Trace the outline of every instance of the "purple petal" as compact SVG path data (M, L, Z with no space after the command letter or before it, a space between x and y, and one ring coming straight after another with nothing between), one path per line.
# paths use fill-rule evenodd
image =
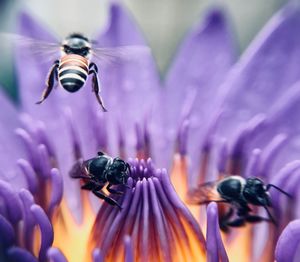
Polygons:
M299 257L300 232L300 220L296 220L289 223L280 236L276 246L275 253L275 257L277 262L287 262L298 261Z
M262 131L256 144L264 144L265 142L270 140L270 138L282 133L282 134L287 136L286 141L278 149L277 155L279 155L273 163L273 168L277 168L288 162L292 160L298 159L299 155L298 154L299 149L298 136L300 131L300 127L298 119L299 106L300 102L300 81L287 90L283 96L272 106L267 123L267 124Z
M300 71L299 65L300 61L300 51L298 47L300 44L300 36L297 32L300 25L300 8L290 3L274 16L265 27L250 46L228 76L222 88L225 92L229 91L223 106L224 112L220 124L221 133L229 136L237 130L240 124L250 119L258 113L263 113L270 112L271 107L265 105L271 105L281 98L288 88L299 79Z
M38 259L34 257L31 253L24 249L17 247L11 247L8 251L8 256L10 260L8 261L23 262L38 262Z
M40 229L41 235L41 244L39 252L39 260L44 261L46 261L46 256L48 248L50 248L53 242L54 237L53 234L53 229L51 224L47 216L41 207L35 204L33 205L32 205L30 209L33 214Z
M160 111L155 111L155 117L161 118L156 124L158 129L161 125L161 133L166 135L162 137L153 138L159 146L156 153L159 166L169 166L172 147L172 143L177 132L178 124L185 118L190 118L189 140L193 143L188 145L188 150L189 154L195 156L195 160L200 152L200 147L203 142L204 135L208 128L209 121L212 113L215 109L216 103L219 98L218 94L220 86L229 69L235 61L235 49L231 32L228 22L223 10L215 9L208 13L204 21L201 21L191 33L187 37L181 46L166 79L166 88L162 95L157 108ZM161 112L166 112L162 116Z
M23 204L23 209L22 207L23 215L23 232L24 244L27 250L32 251L33 251L34 228L36 224L35 219L31 211L30 212L30 208L34 203L34 199L30 192L24 189L22 189L19 193L20 198Z
M129 151L129 155L134 156L136 143L135 128L135 123L142 123L145 116L152 108L152 104L155 96L159 88L159 76L152 56L150 52L146 51L147 47L142 35L133 20L119 3L113 2L110 9L110 20L105 33L96 39L102 46L109 47L128 45L132 45L145 46L145 52L138 53L138 58L131 61L121 61L121 65L114 65L110 66L104 64L102 68L99 68L100 72L100 78L103 88L102 92L104 101L106 102L109 113L104 115L107 121L109 135L113 138L111 141L113 148L118 147L118 135L119 123L115 121L120 118L122 126L126 127L126 146Z
M35 104L38 100L45 85L45 80L49 69L54 61L47 61L47 63L38 63L33 51L30 46L23 45L16 43L16 53L15 57L16 67L18 77L19 91L21 102L25 109L31 111L35 114L42 115L44 110L41 112ZM52 43L56 43L57 42L56 38L49 33L48 30L43 27L40 22L35 21L29 14L25 13L21 13L19 16L18 27L18 33L23 36Z
M125 262L132 262L134 261L134 257L132 243L130 236L126 236L124 237L125 253Z
M207 228L206 239L207 257L207 261L210 262L217 262L221 261L223 262L227 262L229 261L222 241L219 226L218 217L218 213L217 204L213 202L208 205L207 210Z
M7 219L0 214L0 240L1 246L7 247L13 245L13 244L15 240L15 234L13 226L11 225Z
M60 250L56 248L52 248L54 247L51 248L47 251L47 255L48 259L52 262L67 262L67 260Z
M58 170L54 168L54 169L51 170L51 181L52 183L51 188L52 186L51 199L49 205L49 215L51 218L53 214L55 209L60 203L62 199L63 195L63 180L61 175Z
M2 168L1 172L0 177L7 180L11 179L17 173L14 171L15 167L15 163L16 157L21 157L24 155L24 151L20 141L16 139L13 131L17 128L20 124L18 117L18 113L16 108L9 99L3 92L3 88L0 88L0 102L1 106L0 119L0 145L1 143L0 152L0 164ZM13 182L18 184L17 186L21 185L21 180L19 183L17 180Z
M36 175L32 167L28 161L23 159L19 159L17 162L18 165L22 171L26 178L27 184L29 190L32 194L36 193L38 187L38 183Z
M98 213L92 231L90 244L100 249L102 254L105 259L117 259L119 253L125 251L126 262L133 260L134 256L138 256L143 260L154 260L159 256L168 261L183 257L188 253L192 259L204 252L205 242L199 226L191 214L178 197L168 179L168 174L164 171L154 169L151 161L131 160L130 162L132 171L130 179L128 181L128 187L124 195L117 198L119 204L122 200L122 210L120 212L114 207L103 204ZM179 249L173 249L178 244L183 246Z
M103 256L100 250L101 249L96 248L95 250L94 248L93 255L93 262L103 262L104 260Z
M22 219L22 215L21 208L22 206L20 200L17 195L13 190L9 184L5 182L0 180L0 195L4 201L4 202L7 207L8 218L11 223L15 225L17 223Z

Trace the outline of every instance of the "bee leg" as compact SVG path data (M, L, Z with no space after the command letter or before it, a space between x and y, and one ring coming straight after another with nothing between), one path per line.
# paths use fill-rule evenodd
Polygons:
M56 60L51 68L49 72L50 72L47 79L46 83L46 87L42 94L41 100L40 100L35 104L40 104L48 97L52 90L55 83L55 79L56 81L58 77L58 74L59 60Z
M101 156L106 155L101 151L97 152L98 157L99 156Z
M111 205L116 206L120 209L121 212L122 208L117 201L111 198L104 194L104 192L100 191L102 190L98 191L95 189L92 190L93 194L94 194L101 199L102 199L106 202Z
M109 183L107 187L106 188L108 191L109 192L112 194L123 195L124 192L116 190L111 188L112 185L113 187L113 185Z
M229 230L227 224L230 219L234 213L234 209L232 208L230 208L224 215L219 217L219 221L220 229L225 232L228 232Z
M231 221L225 222L225 225L231 227L240 227L245 225L245 219L244 217L240 217L236 219Z
M265 209L271 222L275 225L277 225L277 224L276 220L275 220L267 207L268 206L264 206Z
M81 189L86 190L93 190L98 186L93 182L88 182L82 186L81 185Z
M273 222L271 219L258 216L252 215L250 215L246 217L247 222L251 223L255 223L263 221L272 222Z
M95 63L91 63L89 66L89 74L93 74L92 82L93 88L93 90L95 94L96 98L98 102L102 108L104 112L108 112L107 111L102 100L101 96L99 95L100 89L99 81L98 76L98 69Z

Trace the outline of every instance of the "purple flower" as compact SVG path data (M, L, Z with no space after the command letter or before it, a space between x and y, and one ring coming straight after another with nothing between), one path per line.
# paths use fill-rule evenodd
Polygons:
M43 64L24 47L16 49L16 67L19 85L20 106L16 109L4 95L0 95L2 109L0 113L1 170L0 193L0 259L6 261L131 261L246 261L278 261L290 261L296 257L300 231L297 220L288 224L299 217L299 198L298 183L300 171L297 112L300 96L298 80L300 73L300 38L297 32L300 25L300 8L291 3L273 17L236 64L235 48L226 17L221 9L211 10L202 22L193 29L181 46L164 82L159 79L153 59L149 53L141 54L137 63L125 62L117 66L99 65L103 89L102 95L110 112L102 113L90 90L91 82L78 92L70 94L58 87L41 106L35 105L51 62ZM219 228L219 215L224 211L221 205L210 203L206 212L198 206L185 205L185 194L203 181L212 181L229 174L247 177L261 177L265 182L279 186L293 196L292 201L270 189L274 216L279 224L262 223L237 229L226 235L221 234ZM99 149L113 156L118 155L130 163L132 172L128 181L128 187L122 196L112 196L123 206L121 211L80 190L80 183L67 175L76 160L92 158ZM119 4L113 3L110 10L111 17L107 29L96 40L104 46L145 45L143 38L133 22ZM26 14L21 14L19 30L21 34L47 41L55 40L51 34ZM206 226L206 238L201 232Z

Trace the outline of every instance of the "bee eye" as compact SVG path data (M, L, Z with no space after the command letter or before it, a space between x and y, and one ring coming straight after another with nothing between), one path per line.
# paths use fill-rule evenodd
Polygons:
M70 47L66 45L64 45L63 47L64 49L65 54L66 53L70 53Z
M89 51L89 48L84 48L83 51L83 55L87 55Z

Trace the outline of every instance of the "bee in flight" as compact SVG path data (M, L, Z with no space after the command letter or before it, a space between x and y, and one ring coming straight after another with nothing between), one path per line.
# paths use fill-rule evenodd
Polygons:
M128 187L126 184L129 177L130 171L130 165L126 162L118 157L114 158L107 155L102 152L98 152L97 156L91 159L84 161L79 161L75 163L70 172L70 177L75 178L80 178L85 183L80 187L85 190L89 190L98 197L102 199L110 205L117 206L121 211L121 207L116 200L105 194L102 189L106 185L107 191L113 194L118 194L120 195L124 193L111 187L116 186L122 185Z
M290 198L290 195L278 187L272 184L265 185L263 181L255 177L245 179L240 176L228 176L217 181L204 183L197 188L188 192L188 202L192 204L207 204L211 202L224 203L230 204L227 213L219 216L220 228L227 233L230 227L240 227L247 223L254 223L264 221L270 222L276 225L276 221L271 214L268 207L272 207L272 205L268 190L273 187ZM249 205L258 206L262 206L266 211L268 216L267 218L255 215Z
M150 50L145 46L123 46L111 48L106 48L94 46L94 42L89 40L87 37L80 33L73 33L66 37L60 44L56 43L51 43L13 34L5 34L4 32L3 36L7 36L19 44L27 46L32 50L32 54L37 54L45 56L49 55L49 57L54 55L58 58L60 50L60 59L55 60L49 71L46 81L46 86L42 94L41 99L35 104L41 104L50 94L57 82L59 82L62 87L69 92L76 92L84 86L89 75L92 75L92 87L98 102L103 110L103 111L107 111L100 95L100 84L98 76L98 67L92 60L95 58L102 62L111 63L115 63L124 60L136 59L140 55Z

